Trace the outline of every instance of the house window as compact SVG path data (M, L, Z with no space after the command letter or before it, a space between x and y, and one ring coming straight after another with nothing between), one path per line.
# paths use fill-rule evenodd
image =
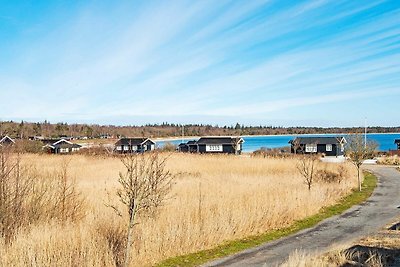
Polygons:
M72 152L80 151L79 150L79 148L72 148Z
M308 153L317 153L317 144L306 144L305 152Z
M117 151L121 151L122 150L122 146L118 146L116 147Z
M69 151L69 149L67 148L60 148L60 153L68 153Z
M332 144L326 144L326 151L328 152L332 151Z
M222 152L223 150L223 146L221 145L206 145L206 152Z
M155 149L155 145L153 144L152 143L151 148L150 150L154 150Z
M137 151L137 146L132 146L132 151Z
M124 146L123 149L124 147L124 151L128 151L129 150L129 146Z

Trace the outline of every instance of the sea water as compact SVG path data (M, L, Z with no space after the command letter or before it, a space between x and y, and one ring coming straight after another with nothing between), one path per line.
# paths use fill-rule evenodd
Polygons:
M243 152L252 152L261 148L277 148L286 147L290 146L289 141L297 137L316 136L347 136L344 134L340 135L334 134L315 134L311 135L279 135L257 136L247 136L241 137L244 139L243 148ZM367 136L367 140L370 140L376 142L380 151L387 151L390 149L396 149L397 146L394 144L395 139L400 139L400 133L368 133ZM157 142L158 147L162 147L168 142L177 145L183 141L181 140L161 141ZM191 140L197 140L192 138L184 138L184 142Z

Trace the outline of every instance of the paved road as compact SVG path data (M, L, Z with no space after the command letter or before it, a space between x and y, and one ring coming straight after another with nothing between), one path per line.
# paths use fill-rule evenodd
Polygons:
M391 221L400 216L400 173L395 168L373 165L364 167L375 173L379 179L378 186L371 197L365 203L353 207L341 215L332 217L323 221L313 228L307 229L288 237L280 239L240 253L235 255L211 262L203 266L277 266L286 260L290 254L296 250L301 250L305 252L311 252L322 253L329 250L332 245L351 242L375 232Z

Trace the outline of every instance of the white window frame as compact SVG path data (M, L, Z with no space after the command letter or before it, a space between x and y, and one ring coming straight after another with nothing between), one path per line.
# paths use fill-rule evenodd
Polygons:
M123 150L125 151L129 151L129 146L123 146Z
M67 148L60 148L59 152L62 153L68 153L69 151L69 149Z
M223 145L206 145L206 152L223 152Z
M137 151L137 146L134 146L134 144L131 148L132 151Z
M305 152L308 153L317 153L317 144L306 144L305 148Z
M332 152L332 144L326 144L326 151L328 152Z
M118 151L122 151L122 146L117 146L116 149Z

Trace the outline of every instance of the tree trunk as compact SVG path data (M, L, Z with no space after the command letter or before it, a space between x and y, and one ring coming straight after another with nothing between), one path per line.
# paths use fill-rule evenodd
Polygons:
M128 229L127 237L127 241L125 257L125 262L124 266L127 267L129 267L130 259L130 252L132 244L132 236L133 232L134 220L136 209L136 205L134 204L130 218Z
M362 190L362 188L360 176L360 170L358 166L358 183L360 193Z

